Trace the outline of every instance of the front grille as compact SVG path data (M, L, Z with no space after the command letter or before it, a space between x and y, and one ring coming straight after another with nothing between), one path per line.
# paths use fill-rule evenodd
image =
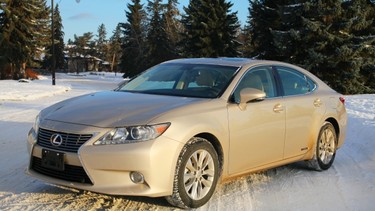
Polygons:
M77 153L80 146L81 146L92 137L92 134L76 134L59 132L48 130L41 128L40 128L38 133L38 137L37 144L42 147L61 151L68 152L72 152ZM53 134L60 134L63 140L62 144L59 146L53 146L50 140Z
M83 183L89 184L93 184L83 168L84 167L70 165L66 164L65 165L64 171L59 171L43 167L41 164L41 159L37 157L33 157L32 160L32 164L31 168L35 171L41 174L59 179L65 180L67 181Z

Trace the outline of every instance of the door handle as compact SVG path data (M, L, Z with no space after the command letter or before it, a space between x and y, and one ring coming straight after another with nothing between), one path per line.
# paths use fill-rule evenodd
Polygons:
M315 107L319 107L323 104L319 98L317 99L315 99L313 103L313 104Z
M280 104L276 104L273 109L273 110L275 113L279 113L283 111L284 111L284 107Z

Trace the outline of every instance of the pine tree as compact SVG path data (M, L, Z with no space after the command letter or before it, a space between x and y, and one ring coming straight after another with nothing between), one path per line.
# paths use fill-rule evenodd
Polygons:
M118 66L121 56L122 51L121 46L121 30L119 25L118 25L113 32L113 34L110 39L109 42L109 47L107 57L107 61L110 61L111 65L111 71L113 71L117 72L118 68Z
M123 70L128 77L132 77L138 74L144 70L148 66L145 63L145 58L146 48L145 39L146 35L145 24L146 17L144 9L142 4L140 4L140 0L132 0L132 4L127 5L129 11L126 12L127 22L125 23L120 23L120 26L123 31L124 36L123 40L121 61L120 65Z
M3 43L5 39L4 34L5 29L6 31L6 25L9 24L8 16L10 15L4 10L7 8L7 1L3 0L1 1L0 2L0 52L4 51L2 50L4 43ZM8 77L7 65L8 61L8 56L3 53L1 53L0 56L0 80L5 79Z
M29 66L36 67L40 67L43 56L46 53L45 48L50 42L51 40L50 15L51 13L49 8L47 7L46 0L34 0L29 2L33 4L33 6L35 14L35 20L36 24L34 26L34 32L33 41L34 45L30 48L32 48L31 53L31 57L30 61L28 61L27 65Z
M370 25L374 24L374 5L365 0L344 1L340 0L312 0L308 1L290 0L279 1L261 0L251 3L251 19L249 18L251 33L247 36L252 36L252 55L264 59L280 60L302 66L318 76L339 92L346 94L374 92L372 83L374 76L374 27Z
M285 0L277 3L275 11L277 14L277 24L274 28L270 28L270 31L272 38L273 49L272 54L274 54L272 59L277 60L283 61L296 64L299 61L304 58L303 54L301 55L300 51L304 49L300 47L301 32L304 28L302 18L304 2L307 2L304 0Z
M74 35L74 39L72 47L69 50L69 54L70 58L73 63L72 65L78 75L81 69L88 70L88 63L86 59L83 68L81 65L80 58L87 58L95 54L94 43L92 40L93 36L93 32L87 32L80 36Z
M238 49L239 45L236 39L239 29L239 24L236 12L231 12L232 3L228 3L224 0L191 0L187 8L183 8L187 14L183 16L182 21L186 31L183 35L182 43L184 44L184 52L187 57L208 57L235 56L239 55Z
M275 48L275 42L273 32L274 31L282 30L281 22L282 22L280 15L278 12L279 6L283 4L285 1L271 0L257 0L253 1L249 0L250 4L249 11L250 15L248 18L248 24L249 22L248 30L250 34L247 36L251 36L251 47L252 51L247 53L251 53L251 55L246 55L249 56L254 57L262 59L268 59L281 60L280 55Z
M328 1L321 1L305 4L305 10L302 18L305 29L301 40L305 50L305 58L301 61L309 70L317 75L327 82L331 87L344 94L352 94L357 93L372 92L370 87L366 86L364 78L361 70L365 67L374 64L374 57L368 56L369 50L366 46L373 46L374 38L372 34L369 34L368 29L372 22L374 16L370 16L368 10L371 6L363 1L351 1L332 0ZM366 62L367 58L371 60Z
M146 40L147 44L147 56L148 66L153 66L169 59L172 57L171 52L173 51L170 47L169 42L169 38L164 26L164 21L163 23L161 15L162 9L161 0L153 0L153 2L148 0L148 5L147 9L149 14L151 14L151 18L149 24L149 28Z
M351 25L351 33L352 35L349 39L349 43L348 48L352 49L353 53L351 57L352 62L351 66L358 69L361 76L361 83L364 83L365 88L364 93L375 93L375 18L375 2L366 0L353 0L351 1L346 1L343 5L350 23Z
M252 39L253 35L252 30L252 16L250 15L252 11L252 7L250 6L249 6L248 10L248 14L246 22L244 27L242 31L242 48L241 53L243 57L250 57L250 58L254 56L254 50L255 52L254 46L252 43ZM249 5L252 5L251 4L252 0L249 0Z
M60 15L59 6L60 5L57 5L54 12L54 19L55 23L54 24L55 29L54 33L54 38L56 39L55 44L55 67L59 69L64 69L65 65L64 45L64 34L63 30L62 19Z
M64 43L64 34L63 30L62 19L60 15L59 7L58 3L54 9L54 40L54 48L52 48L51 37L52 36L47 36L49 37L49 41L47 49L47 54L44 63L44 67L48 68L52 66L52 49L54 49L54 53L55 67L57 69L64 69L65 67Z
M162 19L163 27L167 35L168 45L166 48L169 49L169 54L168 59L174 59L180 57L182 49L181 51L179 44L181 40L181 35L183 31L183 26L181 23L180 17L181 17L180 13L177 7L178 1L176 0L168 0L168 2L164 5L163 5L165 9L162 15Z
M107 33L105 25L102 23L98 28L98 33L96 41L96 49L97 51L96 56L98 56L101 60L105 60L106 59L107 49L107 41L106 39Z
M46 22L41 19L46 19L45 15L47 14L47 8L45 4L45 0L32 0L28 1L16 0L3 0L0 5L1 14L0 15L0 30L1 38L0 42L1 68L0 66L1 71L0 78L7 78L11 77L17 79L23 77L26 64L31 62L33 58L37 54L43 40L44 33L42 29L47 28L45 26Z

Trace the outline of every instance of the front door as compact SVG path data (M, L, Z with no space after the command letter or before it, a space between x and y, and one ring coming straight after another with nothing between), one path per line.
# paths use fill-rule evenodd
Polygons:
M248 71L241 80L233 94L233 101L238 103L232 103L228 104L228 111L230 138L229 161L229 174L237 174L247 170L253 168L281 160L283 156L285 133L285 106L283 105L282 98L278 97L274 78L270 67L257 67ZM248 102L246 109L241 110L238 105L240 95L239 92L244 88L255 88L266 92L266 99L259 102Z

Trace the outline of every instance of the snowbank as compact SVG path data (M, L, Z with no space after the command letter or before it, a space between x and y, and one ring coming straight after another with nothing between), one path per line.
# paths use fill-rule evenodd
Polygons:
M121 73L101 72L85 72L77 75L72 73L64 74L57 74L57 85L53 86L52 83L51 77L42 76L38 76L40 80L28 80L22 79L18 81L12 80L0 80L0 101L18 101L33 100L45 97L49 97L66 92L72 89L71 84L66 82L66 78L72 79L83 80L97 80L107 82L119 83L123 81Z
M13 80L0 80L0 101L19 101L39 99L39 98L52 96L56 94L67 92L71 89L69 85L65 84L62 85L52 86L52 82L44 77L43 76L42 80L32 80L34 81L26 80L21 80L17 81Z

